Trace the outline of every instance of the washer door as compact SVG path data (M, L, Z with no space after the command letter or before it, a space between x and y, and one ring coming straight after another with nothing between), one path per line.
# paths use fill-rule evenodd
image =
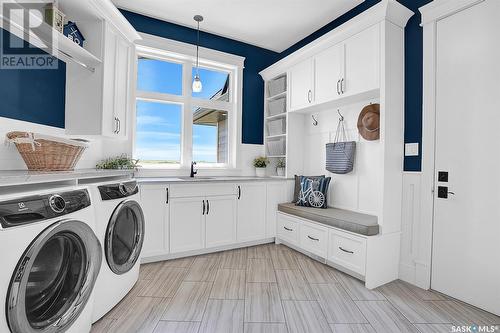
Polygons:
M105 253L108 265L113 272L117 274L123 274L131 270L139 258L143 243L144 237L144 216L141 207L136 201L128 200L120 203L114 211L111 217L106 231L105 244Z
M72 220L64 220L53 224L40 233L23 254L11 279L6 306L8 325L13 333L47 333L64 332L71 326L85 308L92 291L101 266L101 246L92 229L86 224L80 221Z

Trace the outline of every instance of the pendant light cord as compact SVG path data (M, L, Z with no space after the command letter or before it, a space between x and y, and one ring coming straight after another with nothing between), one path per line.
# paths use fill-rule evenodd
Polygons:
M197 41L196 58L196 74L199 75L198 68L199 70L199 35L200 31L199 30L200 23L201 22L197 21Z

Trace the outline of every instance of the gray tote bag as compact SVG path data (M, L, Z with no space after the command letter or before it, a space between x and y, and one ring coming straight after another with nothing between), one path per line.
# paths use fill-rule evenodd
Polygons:
M336 174L345 174L350 172L353 170L356 147L356 141L348 141L344 125L344 118L340 117L334 141L335 142L326 144L326 170Z

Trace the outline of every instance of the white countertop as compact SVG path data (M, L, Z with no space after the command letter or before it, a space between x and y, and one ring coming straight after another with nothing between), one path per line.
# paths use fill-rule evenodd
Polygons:
M171 183L188 183L211 182L231 182L254 181L282 181L287 179L283 177L266 177L244 176L212 176L214 177L206 176L196 176L192 178L188 177L183 177L167 176L165 177L136 177L137 181L144 184L150 183L154 184Z
M9 171L0 171L0 186L8 186L41 183L64 181L81 179L100 178L113 177L128 176L133 175L134 170L108 170L86 169L79 169L81 170L48 172L40 171L17 170Z

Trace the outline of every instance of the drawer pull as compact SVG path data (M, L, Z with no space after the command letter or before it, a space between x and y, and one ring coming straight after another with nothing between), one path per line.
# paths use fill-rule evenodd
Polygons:
M283 228L288 231L292 231L294 230L286 227Z
M312 237L308 235L307 237L312 240L315 241L319 241L319 239Z
M342 251L350 254L354 254L354 252L349 250L347 250L341 247L338 248Z

